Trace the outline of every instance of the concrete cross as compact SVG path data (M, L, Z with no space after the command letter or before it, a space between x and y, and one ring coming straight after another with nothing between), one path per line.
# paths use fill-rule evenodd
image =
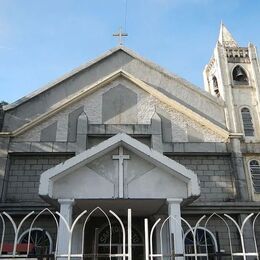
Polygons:
M123 37L129 36L128 35L128 34L123 32L122 29L122 27L120 27L119 32L112 35L115 37L120 37L118 38L119 40L119 45L123 45Z
M121 145L119 148L119 154L117 155L113 155L112 158L114 160L118 160L118 173L119 191L119 198L123 198L124 196L124 160L129 160L130 158L130 156L128 155L124 155L123 151L123 147Z

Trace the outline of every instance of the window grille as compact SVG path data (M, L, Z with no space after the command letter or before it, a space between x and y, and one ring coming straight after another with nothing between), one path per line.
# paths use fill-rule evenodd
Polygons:
M252 119L251 114L248 108L242 108L241 112L243 124L244 132L245 136L254 136L254 131Z
M254 160L250 161L250 169L252 181L254 190L256 193L260 193L260 165L258 161L257 160Z
M46 255L51 253L52 251L52 239L49 233L45 230L41 228L33 228L27 230L20 236L19 240L18 240L20 244L27 244L29 243L33 245L32 253L31 251L30 254L34 256L41 255Z
M217 250L217 244L216 240L214 236L210 231L205 228L198 228L197 227L195 237L196 235L197 253L207 253L211 254L208 258L208 260L214 260L215 258L214 254ZM185 253L188 254L194 254L194 239L193 235L191 231L189 231L189 232L185 234ZM188 257L187 259L193 259Z

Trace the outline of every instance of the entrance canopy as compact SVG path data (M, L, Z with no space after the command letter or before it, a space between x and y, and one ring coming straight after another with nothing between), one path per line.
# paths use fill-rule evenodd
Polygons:
M200 193L200 189L198 179L196 174L182 165L173 160L150 148L146 145L126 134L120 133L93 147L42 173L40 181L39 195L48 200L53 199L71 199L84 200L89 199L93 200L102 199L160 199L175 198L184 200L198 197Z

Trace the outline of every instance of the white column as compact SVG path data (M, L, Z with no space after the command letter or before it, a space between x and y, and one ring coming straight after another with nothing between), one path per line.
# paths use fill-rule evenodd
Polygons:
M173 199L169 198L168 200L167 198L168 206L168 212L169 216L171 216L174 218L170 218L169 224L170 228L170 237L172 237L172 233L174 238L172 242L174 246L175 253L178 254L183 254L184 252L183 243L182 230L180 224L181 226L181 217L180 204L182 200L183 199ZM182 257L177 257L176 260L185 259Z
M58 231L58 241L57 250L59 255L68 253L69 233L65 223L60 219ZM72 217L73 209L74 199L59 199L58 201L60 205L60 213L65 219L70 227L71 227L72 221Z

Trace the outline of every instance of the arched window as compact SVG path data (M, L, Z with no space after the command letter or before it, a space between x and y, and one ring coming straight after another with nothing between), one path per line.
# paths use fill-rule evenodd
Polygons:
M215 238L213 234L208 230L206 228L199 227L196 231L196 243L197 253L207 253L208 255L207 259L214 260L215 258L214 254L218 251L217 247L217 243ZM185 253L191 254L194 253L194 239L191 231L189 231L184 235L185 247ZM197 259L206 259L203 257L199 258Z
M241 109L241 114L243 123L244 135L247 136L254 136L254 130L253 126L252 117L249 109L245 107Z
M122 227L117 223L112 223L111 232L112 230L112 240L110 245L110 227L107 225L102 228L97 230L97 241L92 241L97 245L93 245L92 248L96 248L96 253L105 255L109 253L109 248L111 245L111 250L115 255L115 253L122 254L123 252L123 238ZM134 227L132 227L132 255L133 259L143 259L144 255L144 243L143 238L141 234L141 232ZM103 256L103 259L110 259L108 258L104 258Z
M251 160L249 164L250 170L252 181L253 187L255 192L260 193L260 165L258 161L256 160Z
M247 75L245 71L241 66L237 65L233 70L232 74L233 80L235 84L248 84L248 79Z
M214 76L212 79L213 83L213 88L214 92L218 98L220 95L218 84L217 78Z
M29 253L36 256L51 254L52 250L52 240L50 234L45 230L41 228L32 228L30 234L30 230L27 230L21 234L20 239L19 237L18 242L22 244L22 243L27 244L29 243L33 245L33 251Z

